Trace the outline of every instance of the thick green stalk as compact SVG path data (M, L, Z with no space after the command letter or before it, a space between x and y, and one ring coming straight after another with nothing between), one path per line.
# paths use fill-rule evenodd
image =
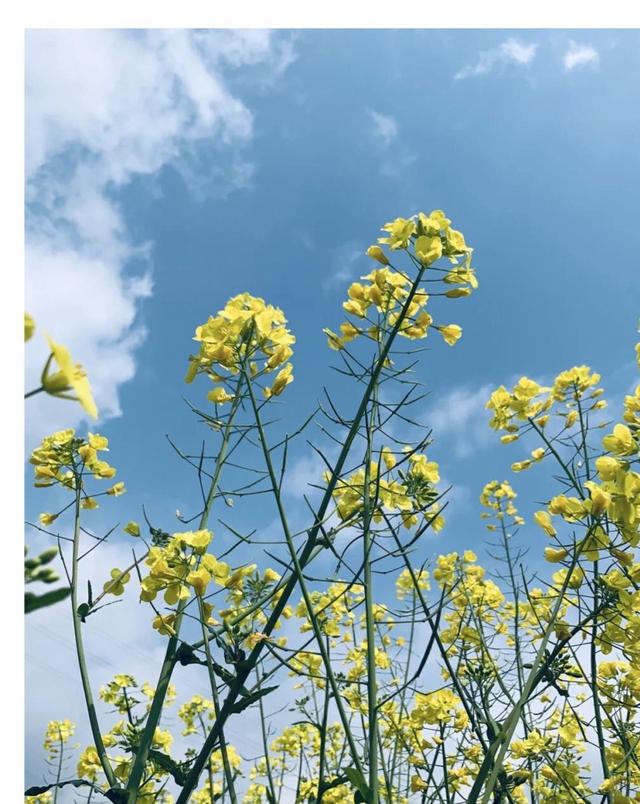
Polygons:
M367 447L365 455L365 473L363 495L363 553L364 575L365 613L367 644L367 685L369 784L369 804L378 804L379 798L378 768L377 709L377 677L375 649L375 624L373 612L374 599L373 594L372 559L371 555L373 543L371 528L371 519L372 515L370 493L373 431L372 431L375 408L376 388L372 393L373 407L367 425Z

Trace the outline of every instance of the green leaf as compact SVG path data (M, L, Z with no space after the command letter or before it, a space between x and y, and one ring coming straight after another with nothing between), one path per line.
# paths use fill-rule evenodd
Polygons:
M54 783L44 786L33 786L26 790L24 796L33 796L40 795L56 787L62 787L70 785L76 788L87 786L99 792L103 792L91 782L81 779L74 779L63 782Z
M186 666L193 664L208 666L207 660L199 659L196 655L192 646L182 641L175 654L175 658L181 665ZM211 666L214 673L226 683L229 687L233 687L236 683L237 679L235 675L219 664L212 659ZM240 690L241 694L246 695L251 694L243 686Z
M152 748L148 753L148 757L163 770L169 773L180 787L184 786L188 770L188 765L176 761L166 754Z
M233 706L231 710L231 713L239 714L240 713L264 696L277 689L279 687L277 686L265 687L238 700Z
M363 801L367 801L369 796L369 789L363 774L356 768L351 767L345 769L344 772L349 781L363 797Z
M25 613L30 613L41 608L49 606L61 601L68 597L71 592L70 588L64 587L53 590L42 595L38 595L28 592L25 593Z
M179 661L182 666L186 666L192 664L206 665L206 661L199 659L195 653L192 646L183 642L176 651L175 655L175 659Z
M127 804L128 800L128 793L126 789L120 788L112 788L105 792L98 790L103 795L110 801L114 804Z

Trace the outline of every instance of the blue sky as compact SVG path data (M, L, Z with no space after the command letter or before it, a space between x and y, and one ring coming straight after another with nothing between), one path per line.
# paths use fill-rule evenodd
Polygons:
M326 383L347 407L351 397L333 372L322 328L338 326L347 285L372 268L364 252L386 220L442 207L473 247L480 288L470 299L440 303L435 318L463 326L463 339L452 349L432 335L418 375L431 395L423 406L424 422L437 424L431 454L456 488L445 545L430 537L425 551L472 548L481 553L483 538L477 499L485 481L510 477L509 463L522 457L522 446L501 447L488 428L484 404L490 390L523 374L545 381L569 366L587 363L600 372L610 399L619 401L635 379L633 357L638 315L640 108L638 31L579 30L307 31L238 35L108 32L92 43L85 32L32 34L27 43L28 264L27 300L42 330L67 343L89 371L104 418L96 428L111 438L111 457L128 489L127 495L96 515L101 527L139 517L142 503L163 528L176 530L175 509L194 511L198 487L171 451L164 434L190 450L204 437L181 396L204 406L204 386L182 384L193 330L232 295L247 290L283 308L296 335L295 380L282 397L280 429L292 429L312 410ZM51 428L81 423L72 403L37 399L27 414L27 440L32 444ZM523 489L524 512L551 492L530 474L512 480ZM27 517L54 508L46 492L28 493ZM313 468L302 440L291 457L300 477ZM34 703L41 721L64 713L47 714L44 700ZM246 510L233 513L243 527L257 514ZM530 527L526 538L542 549L542 537ZM26 357L36 365L45 348L40 344ZM273 516L261 510L258 525L268 528ZM290 495L294 511L301 510L300 496ZM95 61L82 77L76 67Z

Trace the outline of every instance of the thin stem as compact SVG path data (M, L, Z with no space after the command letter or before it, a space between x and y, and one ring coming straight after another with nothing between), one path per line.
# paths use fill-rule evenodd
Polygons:
M99 725L89 678L83 642L81 620L78 611L77 589L78 585L78 557L81 531L80 523L81 486L79 477L76 473L76 493L74 530L72 556L71 592L70 596L75 646L83 691L92 734L96 750L109 785L114 789L120 786L110 764L102 737Z
M365 472L363 502L363 547L365 610L367 645L367 691L368 713L368 748L369 770L369 804L378 804L379 797L378 780L377 702L377 681L375 643L375 625L373 611L374 600L371 553L373 542L370 524L371 520L370 480L372 456L372 423L375 413L375 403L376 393L375 388L372 395L373 409L367 424L367 447L365 455Z
M307 540L298 560L299 566L303 569L316 551L316 540L320 532L336 486L370 400L371 394L376 385L396 336L407 314L426 268L420 265L416 278L399 315L389 334L367 385L336 462L319 507L313 524L309 530ZM254 648L247 659L244 667L238 670L235 682L208 737L185 780L185 784L175 804L185 804L197 783L207 757L218 738L222 725L230 715L244 683L262 652L264 641L260 641ZM298 574L294 572L289 577L278 600L275 605L263 631L267 637L271 634L298 583Z
M259 699L259 707L261 726L261 731L266 768L270 794L273 801L276 799L269 750L263 699L261 695ZM256 667L256 679L257 683L256 688L259 692L261 683L258 667Z
M313 604L308 588L304 579L303 569L295 547L280 493L278 481L273 465L262 422L251 383L247 377L248 391L254 414L261 444L281 524L291 559L294 565L294 571L300 585L308 615L311 622L327 675L327 679L331 688L339 714L343 724L355 766L362 773L358 750L349 729L349 722L324 642L323 636L315 614L313 610Z
M207 627L204 620L206 620L204 606L202 599L198 597L199 615L203 636L207 666L215 714L218 718L220 711L219 697L218 695ZM224 737L224 733L221 733L220 747L226 784L232 804L237 804L237 797L235 789L234 779L228 755L227 745Z
M165 698L175 664L175 659L179 638L179 632L186 600L181 600L177 609L177 615L174 625L174 634L169 638L155 693L127 785L129 793L128 804L135 804L142 777L155 730L160 719ZM242 375L237 380L234 399L223 433L223 438L203 511L200 520L199 529L206 528L210 512L224 463L235 417L240 405L241 398L240 393L242 382Z
M60 781L62 771L63 753L64 743L62 737L61 729L59 729L59 757L56 778L54 789L53 804L57 804L57 800L59 788L58 786Z

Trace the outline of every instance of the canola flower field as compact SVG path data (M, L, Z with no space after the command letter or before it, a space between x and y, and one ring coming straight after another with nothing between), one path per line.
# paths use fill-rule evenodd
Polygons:
M102 504L115 510L126 486L108 460L109 435L65 429L46 436L30 457L42 528L51 535L52 548L25 559L25 610L66 605L92 743L76 745L72 720L50 721L42 744L51 772L47 784L27 779L26 801L36 804L69 800L134 804L325 802L488 804L592 802L623 804L640 801L640 559L640 385L624 398L622 410L608 410L599 374L586 365L569 367L546 386L524 376L510 389L500 386L486 400L497 441L537 444L512 465L512 480L487 479L478 509L500 569L499 576L482 566L475 551L437 553L425 536L446 531L447 494L433 450L439 436L411 416L422 390L414 369L428 359L421 346L465 348L460 325L449 321L450 302L480 292L472 262L473 250L441 209L388 222L368 252L374 269L348 288L343 322L326 329L327 353L350 388L348 410L327 397L296 432L273 434L273 399L286 405L287 386L295 380L296 340L281 309L247 292L232 298L196 330L185 377L202 399L192 411L205 432L206 452L181 456L191 467L202 504L191 531L167 532L142 516L122 528L134 547L131 565L106 568L103 577L85 578L82 559L101 544L89 536L92 511ZM96 689L84 648L83 631L111 601L133 595L164 642L164 657L147 680L123 672ZM326 439L311 447L324 461L304 528L293 527L283 493L289 444L314 421ZM49 338L50 354L39 385L25 396L43 393L79 403L91 418L98 415L88 376L64 347ZM255 534L230 530L235 545L223 548L212 524L222 507L268 504L277 514L278 540L264 544ZM527 499L527 474L544 461L555 480L529 523L516 507L517 494ZM543 572L533 571L523 548L529 527L544 535ZM262 749L256 758L224 735L237 722L254 731ZM172 680L177 668L196 671L206 683L189 699ZM64 489L68 503L60 510L50 510L50 488ZM38 336L37 323L25 314L25 341ZM62 522L73 535L66 541L54 538ZM288 703L276 720L269 714Z

